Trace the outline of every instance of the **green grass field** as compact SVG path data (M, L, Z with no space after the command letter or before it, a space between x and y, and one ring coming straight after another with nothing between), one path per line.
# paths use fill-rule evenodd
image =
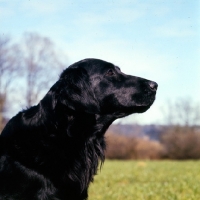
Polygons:
M89 190L89 200L200 200L200 161L132 161L112 161L106 160L102 168L95 177L94 183L91 184Z

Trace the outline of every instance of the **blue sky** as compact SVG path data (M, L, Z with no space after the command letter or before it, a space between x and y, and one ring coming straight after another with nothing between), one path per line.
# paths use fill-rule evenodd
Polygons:
M90 57L103 59L113 63L119 66L123 72L153 80L159 84L157 99L151 109L144 114L136 117L130 117L126 118L126 122L157 123L163 123L162 109L168 100L172 100L189 97L200 102L200 93L199 89L200 85L200 2L195 0L170 0L166 1L158 0L75 0L45 0L41 1L37 0L0 0L0 35L8 35L17 40L22 36L24 32L36 32L53 40L57 46L65 52L68 58L67 66L79 60Z

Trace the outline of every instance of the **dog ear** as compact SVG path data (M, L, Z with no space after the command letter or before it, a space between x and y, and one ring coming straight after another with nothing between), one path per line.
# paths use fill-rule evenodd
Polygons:
M95 97L90 82L89 76L84 68L76 67L78 68L68 68L61 74L60 81L61 81L63 86L59 96L59 101L63 104L72 109L76 111L85 112L94 114L99 113L99 106L98 102Z

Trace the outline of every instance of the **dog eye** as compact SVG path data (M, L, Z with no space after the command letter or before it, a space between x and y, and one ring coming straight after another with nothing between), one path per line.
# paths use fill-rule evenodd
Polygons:
M111 76L115 75L114 71L111 69L109 69L106 74L107 76Z

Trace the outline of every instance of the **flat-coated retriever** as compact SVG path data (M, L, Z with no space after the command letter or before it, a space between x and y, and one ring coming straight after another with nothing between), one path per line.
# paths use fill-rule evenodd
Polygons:
M3 131L0 137L0 200L86 200L88 195L87 191L90 183L97 172L98 164L104 161L104 153L106 146L104 136L105 132L112 122L118 118L124 117L133 113L141 113L150 108L154 101L157 88L157 83L141 78L124 74L120 70L120 68L108 62L96 59L85 59L70 66L62 73L59 79L51 88L39 104L28 109L20 112L9 121Z

